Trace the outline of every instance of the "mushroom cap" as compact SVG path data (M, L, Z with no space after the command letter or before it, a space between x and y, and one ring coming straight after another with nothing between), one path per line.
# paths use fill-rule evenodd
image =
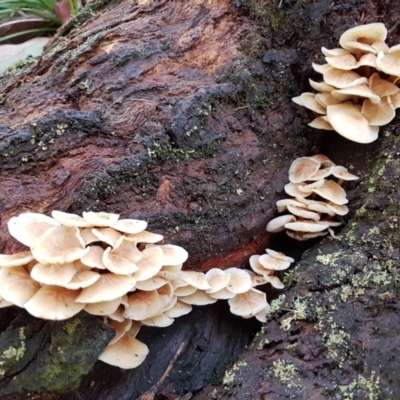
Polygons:
M178 300L174 306L168 310L164 311L164 314L171 318L177 318L184 315L188 314L192 309L191 305Z
M335 87L327 84L326 82L316 82L310 79L309 80L310 86L314 89L320 92L329 92L335 89Z
M211 289L211 287L205 275L202 273L194 271L182 271L181 274L181 279L183 280L190 285L196 288L196 289L205 290Z
M63 286L71 281L71 280L78 271L75 267L73 261L68 263L60 264L46 264L38 263L32 268L31 273L31 277L38 282L43 284L59 286Z
M266 250L267 254L268 254L273 257L287 262L292 263L295 261L294 259L290 257L285 255L284 253L275 251L267 248Z
M296 218L292 215L285 215L274 218L270 221L269 222L266 227L266 231L268 232L275 233L280 232L285 230L285 224L289 222L295 222Z
M302 207L296 207L288 205L288 211L292 213L294 215L301 218L308 219L316 221L320 219L320 217L318 213L311 211L310 211L302 205Z
M323 231L329 227L328 225L318 224L316 222L306 221L296 221L298 222L289 223L285 225L286 229L287 229L299 232L304 232L311 233Z
M321 65L314 63L312 63L312 66L315 71L319 73L324 74L330 66L328 63Z
M111 344L115 343L120 339L131 329L132 325L132 320L126 319L122 321L116 321L114 320L108 321L108 325L114 329L115 331L115 335L113 339L111 340L109 344ZM133 337L135 336L133 335L129 335ZM86 312L86 307L85 310Z
M393 106L389 101L389 97L383 97L380 102L376 104L372 103L368 98L363 103L361 111L362 115L366 118L371 126L380 126L388 124L395 116L395 110Z
M331 175L331 168L333 167L328 167L326 168L322 168L315 174L310 178L310 181L318 181L323 179L330 175Z
M264 275L268 275L273 273L273 271L274 270L265 268L260 262L259 260L260 260L261 255L252 255L249 260L249 263L252 270L259 275L264 276ZM254 286L254 283L252 279L252 286ZM252 276L249 277L252 278Z
M349 211L348 207L345 205L340 205L330 202L329 202L326 204L329 209L330 209L338 215L342 216L346 215Z
M166 327L171 325L174 321L174 319L169 317L165 313L161 313L161 314L142 320L141 322L143 325L159 327Z
M80 290L70 290L62 287L45 285L41 287L29 301L24 306L27 311L32 315L38 318L53 320L62 320L67 319L77 314L84 308L85 304L75 302L80 293Z
M71 280L67 284L61 285L64 287L68 289L74 290L82 288L85 288L92 285L93 284L100 278L100 274L96 272L88 270L84 271L81 271L77 272Z
M187 260L188 256L188 252L183 248L179 246L170 244L164 245L156 245L150 244L145 247L158 247L162 249L164 258L163 265L175 265L182 264Z
M341 48L329 49L322 47L321 50L325 57L333 57L347 55L351 55L351 53L349 50Z
M347 30L341 35L339 43L345 49L352 51L352 47L348 45L348 42L357 42L370 45L377 41L385 41L387 36L387 29L383 23L371 23L369 24L361 25Z
M293 161L289 169L289 179L291 183L301 183L309 179L309 177L315 174L319 170L320 166L320 162L312 158L308 157L300 157Z
M8 223L8 228L11 235L20 242L26 246L31 247L36 240L44 233L50 228L56 226L61 226L58 222L52 218L38 213L23 213L18 216L11 218Z
M332 92L326 92L322 93L319 93L315 95L315 98L318 103L321 104L325 111L324 114L326 114L326 107L329 105L339 104L341 101L336 98L332 95Z
M300 241L304 241L318 237L327 235L328 231L316 232L300 232L288 230L286 230L286 234L290 237L296 240Z
M113 247L115 247L117 242L122 236L121 234L114 229L109 227L105 227L107 228L102 228L92 229L92 233L96 238L97 236L97 241L100 241L105 243Z
M118 231L123 232L129 234L137 234L145 230L147 226L147 222L145 221L133 219L126 219L122 220L119 220L115 223L109 226L112 228Z
M325 168L337 165L325 155L323 154L317 154L310 157L321 163L321 167L324 168Z
M118 214L102 212L83 212L82 215L85 221L87 221L91 226L98 227L108 227L118 222L119 216Z
M211 304L215 303L219 299L211 297L211 294L205 293L205 292L201 290L197 290L197 291L187 296L179 296L179 301L191 305L198 305L198 306ZM219 292L214 292L217 293Z
M238 294L233 298L228 300L228 305L229 303L231 313L235 315L242 316L253 316L262 310L267 306L266 294L256 289L252 288L245 293Z
M143 230L143 231L140 232L133 235L128 236L137 240L137 243L155 243L160 241L164 239L162 235Z
M142 291L138 290L128 296L129 306L125 308L124 317L134 320L139 321L156 316L161 312L162 303L161 302L160 296L157 290L147 291Z
M308 205L307 208L312 211L315 211L319 213L323 213L327 214L332 217L336 215L335 214L330 208L329 209L326 203L317 201L316 202Z
M143 291L147 291L156 290L158 289L167 283L167 282L164 278L157 276L152 276L152 277L146 280L141 281L137 281L135 285L135 288Z
M142 258L136 263L139 269L134 273L134 277L139 281L144 281L149 279L157 274L162 268L163 264L164 257L162 248L157 247L151 247L145 248L142 252Z
M80 236L82 239L85 245L85 246L92 243L98 242L100 241L98 237L93 234L93 228L89 227L87 228L81 228L79 231Z
M174 294L175 292L175 295L180 297L185 296L192 294L198 290L197 288L191 285L187 284L185 285L187 286L181 286L175 289Z
M343 70L350 70L354 69L358 67L356 58L349 52L348 54L344 54L335 56L329 56L325 58L326 62L333 67Z
M89 222L85 221L82 217L76 214L67 213L59 211L54 210L53 212L52 210L52 217L63 226L72 227L89 227L91 226Z
M314 189L314 192L320 196L336 204L342 205L348 203L348 199L346 197L346 193L344 189L339 185L335 182L330 180L326 180L325 184L321 187L317 189Z
M90 314L95 315L108 315L114 313L118 308L121 302L121 297L119 297L115 299L110 301L106 301L86 304L84 308L84 310Z
M114 343L107 346L103 353L99 356L99 360L111 365L126 369L134 368L140 365L144 360L149 351L146 345L135 338L128 335L124 335L121 339Z
M0 260L0 267L12 267L23 266L31 262L31 261L35 259L30 251L23 251L25 252L20 252L10 255L1 255Z
M277 209L279 213L283 212L287 210L287 206L290 205L299 207L303 206L302 203L299 202L293 199L281 199L283 200L278 200L276 203Z
M79 259L89 252L89 249L84 247L83 239L80 237L78 228L74 227L55 226L48 229L36 240L34 242L31 248L32 253L35 259L44 264L68 263Z
M325 181L323 178L318 180L313 179L313 182L308 184L299 184L298 189L303 192L309 192L324 185ZM317 173L320 171L321 171L320 169Z
M381 51L379 51L376 62L377 68L378 70L382 71L387 74L399 77L400 75L400 62L399 60L394 58L389 54L385 54Z
M348 171L345 167L341 166L336 166L332 168L332 174L337 178L348 181L353 180L357 180L360 178L359 177L352 174L348 172Z
M369 143L377 139L379 128L375 126L370 126L369 122L361 112L361 106L353 104L352 102L345 102L341 104L329 106L327 108L327 114L329 121L335 130L341 135L350 140L360 143Z
M267 322L267 315L269 311L270 307L270 306L268 303L262 310L255 314L255 316L257 320L263 323Z
M230 291L226 288L224 288L219 291L212 293L209 294L209 296L213 298L218 300L219 299L226 300L232 298L236 296L236 294Z
M279 289L283 289L284 287L284 285L281 281L277 276L264 276L264 277L268 283L270 283L274 288Z
M83 289L79 296L76 298L76 302L81 303L93 303L113 300L122 296L135 288L136 278L130 276L118 275L110 273L100 274L100 278L92 285Z
M346 71L330 66L326 71L323 76L324 76L324 81L328 84L340 89L355 85L363 84L368 82L368 79L360 76L360 75L353 71Z
M230 281L231 275L230 273L217 268L213 268L206 272L205 276L211 288L206 290L206 293L213 293L218 291L226 287Z
M316 129L329 130L334 130L334 128L332 126L325 118L321 117L317 117L307 125L309 125L311 127Z
M231 276L226 289L236 294L244 293L248 291L252 286L252 282L249 273L245 270L233 267L227 269L226 272L231 274Z
M277 258L268 254L264 254L259 257L259 262L265 269L272 270L283 270L287 269L290 265L292 261L286 261L282 259Z
M302 182L298 183L294 183L290 182L291 183L286 184L284 188L285 192L291 196L296 197L307 197L312 194L312 191L306 192L299 189L300 184L302 187L303 185L303 183Z
M81 257L80 261L85 265L92 268L102 269L106 269L103 262L104 249L100 246L94 245L89 247L89 252L82 257Z
M381 78L378 73L375 73L370 76L369 81L369 85L373 93L380 97L390 96L396 94L400 90L397 85L394 84L385 79Z
M0 308L3 308L8 307L14 305L13 303L6 300L0 297Z
M299 100L298 102L296 97L292 99L292 100L298 104L303 106L313 111L318 114L326 114L326 110L325 107L318 102L316 100L316 95L313 93L305 92L300 95L300 102Z
M0 297L5 300L20 307L24 307L25 303L40 289L40 284L31 278L28 272L22 267L4 267L0 269Z
M375 68L376 68L376 58L377 58L375 54L368 53L363 55L362 56L357 63L357 68L364 66L369 66Z
M381 100L379 96L373 93L367 84L363 84L341 89L331 91L332 96L336 98L341 102L348 100L351 100L355 96L357 96L369 99L369 101L375 104L379 103Z

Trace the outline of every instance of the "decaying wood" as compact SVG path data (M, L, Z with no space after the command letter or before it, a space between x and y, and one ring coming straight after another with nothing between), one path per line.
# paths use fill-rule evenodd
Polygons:
M86 209L118 212L124 217L146 218L152 231L164 234L166 242L182 245L191 253L187 267L205 271L212 267L245 266L250 255L264 250L267 244L298 258L304 247L281 235L270 236L265 233L266 222L276 214L275 201L282 197L289 164L297 156L325 153L338 164L349 166L365 183L349 185L350 207L376 211L369 220L351 219L340 240L328 239L306 254L292 276L294 280L279 313L272 316L266 327L266 336L260 335L219 387L224 371L255 333L254 323L230 316L225 303L197 309L164 330L144 330L142 339L151 349L145 364L132 371L123 371L99 362L76 390L53 398L90 400L133 399L146 392L156 399L198 398L273 399L292 397L323 399L351 391L357 399L378 391L388 398L399 391L398 381L391 371L395 370L393 338L399 323L396 311L396 273L385 262L396 262L397 239L385 221L377 213L392 209L392 217L399 215L389 203L399 202L398 188L387 183L366 197L370 187L366 183L385 174L396 176L397 164L386 164L384 171L374 167L386 153L396 159L395 121L377 143L365 146L349 142L333 133L320 133L305 127L311 116L290 102L291 97L308 90L308 78L319 79L311 68L311 61L323 62L319 47L336 48L341 32L357 24L382 20L389 28L397 26L393 3L385 0L252 1L204 0L168 1L97 1L92 9L63 27L38 63L27 67L20 75L3 77L0 83L0 157L2 188L0 195L2 252L14 252L21 247L7 235L7 219L24 211L48 213L53 209L80 213ZM375 257L390 277L390 284L377 287L369 277L362 293L352 280L376 271ZM374 226L379 226L378 242L390 232L392 252L384 244L378 252L368 240ZM344 238L349 234L368 238L362 243L354 242L361 259L350 255L355 251ZM376 322L387 327L379 342L375 342L374 327ZM400 32L395 27L388 38L391 45L400 43ZM315 262L321 254L336 254L335 262ZM292 311L306 303L304 319ZM388 369L378 368L380 356L388 362ZM281 328L283 320L293 317L289 322L287 331ZM340 348L340 340L347 340L352 346ZM0 310L3 317L11 311ZM9 322L0 325L3 331Z

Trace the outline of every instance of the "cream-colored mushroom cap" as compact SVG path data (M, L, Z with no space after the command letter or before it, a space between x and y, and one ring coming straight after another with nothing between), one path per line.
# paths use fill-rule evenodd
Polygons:
M342 222L337 221L330 219L322 219L324 220L317 221L317 223L327 225L331 227L337 227L343 224L342 223Z
M36 240L34 242L31 248L32 253L35 259L44 264L68 263L75 260L79 259L89 252L89 248L84 248L84 243L79 234L79 229L75 227L54 226L48 229Z
M177 318L181 316L185 315L191 312L192 308L191 305L178 300L174 306L168 310L165 311L164 314L171 318Z
M293 199L281 199L283 200L278 200L276 203L277 209L279 213L283 212L283 211L287 210L287 206L290 205L299 207L303 206L301 205L303 204Z
M268 303L262 310L255 314L256 319L259 321L264 323L267 322L267 315L270 308L270 306Z
M373 23L357 26L346 31L341 35L339 43L345 49L352 50L352 46L348 46L348 42L357 42L370 45L377 41L385 41L387 34L387 29L383 23Z
M234 297L236 294L230 291L226 288L221 289L221 290L214 293L210 293L209 296L213 298L218 300L219 299L226 300Z
M187 260L188 256L188 252L183 248L179 246L175 245L167 244L169 245L152 245L150 244L145 247L151 247L155 246L161 248L163 252L164 259L163 264L166 265L175 265L183 263Z
M289 169L289 178L290 182L295 183L301 183L309 179L309 177L315 174L319 170L320 166L320 162L310 157L300 157L293 161Z
M331 175L331 168L333 167L329 167L325 168L322 168L308 180L313 181L318 181L325 178L330 175ZM333 131L333 126L332 129Z
M322 82L316 82L310 79L309 80L310 86L314 89L320 92L329 92L335 89L335 87L327 84L328 83Z
M161 314L145 319L141 321L143 325L159 327L166 327L171 325L174 321L174 319L169 317L165 313L161 313Z
M333 57L347 55L351 55L351 53L349 50L341 48L329 49L323 47L322 46L321 51L326 57Z
M75 302L80 293L80 290L70 290L62 287L45 285L41 287L29 301L24 306L27 311L32 315L38 318L53 320L62 320L67 319L77 314L84 308L85 304Z
M326 112L325 108L321 104L316 101L314 93L310 93L306 92L300 95L300 96L292 98L292 101L299 105L306 107L306 108L311 110L318 114L325 114Z
M81 262L85 265L91 268L104 269L106 269L103 262L104 249L100 246L94 245L89 247L89 249L88 253L84 255L81 259Z
M282 215L284 216L280 216L273 219L267 224L266 229L267 232L275 233L280 232L285 230L285 224L289 222L295 222L296 218L292 215Z
M315 71L319 73L324 74L330 66L328 63L321 65L314 63L312 63L312 66Z
M251 267L253 271L262 276L266 274L270 274L274 272L272 271L274 270L265 268L259 261L259 260L261 256L259 255L252 255L249 260L250 267ZM250 277L252 280L252 286L254 286L253 277L251 274Z
M390 96L396 94L400 90L398 86L390 82L386 79L382 79L379 75L378 73L375 73L370 76L369 81L369 85L373 93L380 97Z
M314 180L312 183L306 184L305 183L299 184L298 189L303 192L309 192L324 185L325 181L325 179L321 179L317 180L314 179ZM320 169L318 172L321 171Z
M40 289L40 284L32 279L27 271L22 267L4 267L0 269L0 297L20 307L24 307L25 303Z
M231 313L235 315L242 316L253 316L265 308L268 303L266 299L266 294L256 289L252 288L245 293L238 294L233 298L228 300L228 305L229 303Z
M23 266L31 262L34 258L31 252L29 251L23 251L25 252L20 252L10 255L1 255L0 260L0 267L12 267Z
M227 272L217 268L213 268L206 272L205 276L211 288L206 290L206 293L213 293L218 291L222 289L227 286L230 280L231 276L231 274Z
M110 226L110 227L119 231L122 232L129 234L137 234L145 230L147 226L147 222L145 221L133 219L125 219L123 220L119 220L115 223L111 225Z
M321 167L325 168L337 165L325 155L323 154L317 154L310 157L320 162L321 166Z
M310 232L308 233L318 232L322 231L328 228L328 225L317 224L316 222L306 221L296 221L298 222L289 223L285 225L286 228L290 230L301 232Z
M327 231L317 232L300 232L288 230L286 230L286 234L290 237L296 240L300 241L304 241L318 237L327 235L328 233Z
M357 68L357 61L355 57L351 54L349 53L350 54L346 54L334 56L329 56L325 58L328 64L338 69L345 70L351 70Z
M8 223L8 228L11 235L20 242L26 246L31 247L36 240L44 233L50 228L56 226L61 226L58 222L52 218L42 214L34 213L23 213L18 216L11 218Z
M157 276L152 276L152 277L146 280L136 282L135 287L137 289L147 291L156 290L158 289L167 283L167 282L164 278Z
M187 304L194 305L198 305L198 306L211 304L215 303L219 299L212 297L211 298L212 294L208 294L201 290L197 290L197 291L187 296L179 296L179 301L180 301ZM214 292L217 293L219 292Z
M323 186L317 189L314 189L314 192L320 196L336 204L342 205L348 203L348 199L346 197L346 193L344 189L339 185L335 181L327 180Z
M394 58L389 54L384 54L381 50L378 54L376 62L377 66L377 69L382 71L387 74L399 77L400 75L400 60Z
M336 87L337 88L342 89L350 86L364 84L368 82L368 79L360 76L360 75L353 71L346 71L339 69L330 66L326 71L323 76L324 76L324 81L328 84Z
M119 214L102 212L83 212L82 215L85 220L86 221L92 225L90 226L99 227L108 227L114 224L118 221L119 217Z
M302 205L302 207L296 207L288 205L288 211L292 213L294 215L300 218L308 219L316 221L320 219L320 215L316 212L310 211Z
M359 68L363 66L369 66L375 68L376 68L376 56L375 54L367 53L362 56L357 63L357 68Z
M370 103L376 104L382 101L378 95L374 94L367 84L361 84L363 85L358 85L347 88L335 90L331 91L332 96L336 98L340 101L343 102L347 100L351 100L355 96L369 99Z
M108 325L115 330L115 334L114 338L110 341L109 345L115 343L119 340L131 329L132 325L132 320L126 319L125 320L120 322L118 321L113 321L115 320L108 321Z
M339 104L341 101L336 98L330 94L333 92L326 92L322 93L319 93L315 95L315 99L318 103L322 105L325 111L324 114L326 114L326 107L330 105Z
M156 289L152 291L137 291L129 295L128 298L129 305L126 309L124 315L125 317L133 320L140 321L157 315L161 310L161 306L162 306L159 294Z
M284 284L281 281L277 276L275 276L269 275L271 276L264 275L264 277L268 283L270 283L274 288L278 289L282 289L284 288Z
M285 260L274 257L269 254L264 254L259 257L259 262L265 269L274 270L283 270L287 269L290 265L292 261L285 261Z
M100 241L98 237L93 234L93 228L81 228L79 231L80 237L83 239L85 246L92 243Z
M291 196L296 197L307 197L311 195L313 191L305 192L303 187L303 191L299 189L300 184L301 185L303 186L303 183L295 183L289 182L291 183L286 184L284 188L285 192Z
M38 263L32 268L31 273L31 277L38 282L49 285L63 286L69 283L74 276L78 272L75 267L73 261L68 263L60 264L46 264Z
M66 284L62 285L64 287L68 289L74 290L88 287L95 283L100 277L100 274L94 271L87 270L85 271L80 271L75 274L71 280L71 281Z
M99 360L111 365L126 369L134 368L140 365L145 359L149 351L146 345L135 338L125 334L123 337L113 344L107 346L103 353L99 356Z
M113 300L124 295L133 289L136 282L135 278L130 276L118 275L111 273L100 274L100 278L92 285L83 289L80 295L77 297L76 302L83 303L93 303Z
M187 284L185 285L187 286L181 286L175 289L174 294L175 292L175 295L180 297L183 296L187 296L191 294L192 294L198 290L197 288L191 285Z
M327 207L326 203L322 202L316 202L307 206L309 210L315 211L315 212L328 214L330 216L335 216L335 214L331 209Z
M164 257L162 248L157 247L150 247L144 249L142 253L142 257L137 263L139 270L136 271L133 276L139 281L144 281L149 279L157 274L161 269L163 265Z
M383 97L379 103L373 104L368 98L364 102L361 111L362 115L366 118L371 126L382 126L388 124L395 116L395 109L393 105L389 101L389 97Z
M229 268L225 271L231 274L231 277L226 288L228 290L236 294L247 292L252 286L252 282L250 276L247 271L238 268L232 267L234 268Z
M190 285L198 289L202 290L206 290L211 289L211 287L205 275L199 272L193 271L182 271L181 274L181 279L188 283Z
M72 227L89 227L92 225L80 216L76 214L67 213L59 211L54 210L53 212L52 210L52 217L63 226Z
M107 228L92 229L92 233L96 238L97 236L97 241L100 241L105 243L113 247L115 247L115 246L118 241L122 236L119 232L112 228L106 227Z
M122 235L116 243L114 249L112 249L109 247L104 251L102 260L105 267L110 271L116 274L125 275L131 274L137 272L139 269L138 263L143 257L143 253L138 250L136 246L136 240Z
M144 231L137 233L133 235L128 236L137 240L137 243L156 243L162 240L163 240L163 236L159 234L156 234L148 231Z
M115 299L114 300L94 303L90 303L85 305L84 310L90 314L95 315L104 315L106 316L115 312L116 312L121 302L121 297L119 297Z
M284 253L275 251L276 250L268 249L267 247L266 252L266 253L273 257L287 262L292 263L295 261L294 259L290 257L285 255Z
M0 308L3 308L8 307L14 305L13 303L6 300L0 297Z
M319 129L324 130L334 131L334 129L328 120L326 116L319 116L321 117L317 117L311 121L308 125L309 126L315 129Z
M342 216L346 215L349 211L348 207L345 205L339 205L328 201L327 206L330 209L338 215Z
M348 181L353 180L357 180L360 178L359 177L350 173L345 167L341 166L336 166L332 168L332 174L337 178Z
M348 139L360 143L369 143L377 139L379 128L375 126L371 126L369 122L361 112L361 106L354 104L351 102L344 102L344 103L327 107L327 114L329 121L338 133Z

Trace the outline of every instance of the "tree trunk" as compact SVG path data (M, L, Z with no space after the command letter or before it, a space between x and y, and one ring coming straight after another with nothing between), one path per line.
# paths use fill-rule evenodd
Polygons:
M220 383L222 372L254 335L255 325L230 316L224 303L197 310L165 330L143 332L151 351L144 364L135 370L122 371L99 362L75 391L53 397L63 399L134 399L147 390L142 399L205 398L265 399L345 396L351 392L356 398L383 395L389 398L400 390L395 374L395 333L398 328L396 267L397 221L388 222L389 216L398 215L399 187L387 179L396 175L396 122L390 125L378 142L368 145L353 144L333 132L321 133L306 127L311 115L290 102L290 98L308 90L308 77L319 80L312 71L311 61L323 62L320 47L336 48L340 35L353 25L381 20L391 31L389 45L400 43L396 14L391 12L400 2L384 0L251 1L205 0L167 1L101 1L95 2L60 30L41 59L14 76L6 75L0 80L0 156L2 190L0 194L2 253L10 253L22 249L7 233L7 220L25 210L50 214L51 209L79 213L86 210L116 212L127 218L147 219L151 231L163 234L167 243L179 244L189 251L188 269L207 270L213 267L246 267L250 255L263 252L267 245L299 258L307 246L317 246L305 254L293 273L289 273L285 301L265 326L266 334L259 335L226 377L224 386L205 386ZM268 235L264 226L276 213L275 201L282 197L292 159L321 152L364 178L361 184L347 185L353 215L338 241L332 238L318 244L298 244L282 235ZM32 359L1 383L2 395L17 399L19 395L10 389L11 378L18 379ZM41 389L24 386L24 390L59 393L64 390L50 390L43 381ZM1 316L11 322L15 311L2 310ZM372 238L377 240L381 248L377 250ZM379 367L385 359L387 369Z

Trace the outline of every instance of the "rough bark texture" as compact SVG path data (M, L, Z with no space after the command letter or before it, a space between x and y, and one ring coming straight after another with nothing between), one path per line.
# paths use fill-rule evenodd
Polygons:
M289 166L294 157L322 152L341 165L354 167L351 171L363 177L361 184L347 185L352 215L338 238L323 241L304 254L295 270L286 276L288 288L269 321L246 352L225 375L224 384L216 387L224 369L254 334L254 326L229 316L224 304L197 310L167 329L142 333L151 351L146 363L137 370L123 372L99 362L76 390L55 399L134 399L147 390L142 399L211 398L258 399L399 398L398 361L398 249L399 186L393 178L398 176L398 118L381 133L379 141L369 145L353 144L333 133L322 133L306 127L311 115L290 102L291 97L309 89L308 78L320 79L311 69L311 61L323 62L320 47L336 48L341 32L357 24L380 21L388 25L390 46L400 42L396 13L392 12L400 2L384 0L250 1L207 0L94 2L93 7L63 28L38 64L28 66L21 74L1 78L0 134L2 190L0 194L2 252L10 252L20 248L7 234L6 220L26 210L40 212L97 210L119 212L122 216L148 219L150 230L164 234L167 242L182 245L190 251L188 267L205 271L212 267L245 266L250 255L262 251L267 244L298 258L308 244L297 244L282 235L266 236L265 225L276 212L275 201L282 196Z

